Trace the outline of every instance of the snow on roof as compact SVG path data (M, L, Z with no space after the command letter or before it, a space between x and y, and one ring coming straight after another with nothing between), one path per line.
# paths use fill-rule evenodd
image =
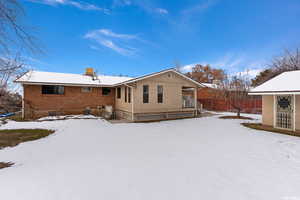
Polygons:
M268 93L289 92L300 92L300 70L295 71L285 72L264 83L261 85L251 90L251 93Z
M126 81L133 79L129 77L112 76L100 75L99 74L98 79L94 80L91 76L78 74L60 73L48 72L34 71L30 71L25 74L16 80L14 81L17 82L21 83L40 84L48 84L75 85L84 85L99 86L101 85L110 86Z
M218 87L218 85L217 84L209 83L203 83L201 84L209 88L217 89Z
M186 79L189 81L190 81L201 87L205 87L201 84L203 83L200 83L190 78L184 74L180 72L179 72L175 69L173 68L169 68L171 69L162 70L162 71L149 74L135 78L132 79L124 82L125 84L134 82L149 78L155 76L165 73L169 72L173 72Z
M138 81L171 71L196 84L201 87L205 87L200 83L194 80L181 73L176 71L176 70L172 68L166 70L142 76L135 78L115 76L108 76L102 75L98 76L98 79L94 80L92 76L78 74L60 73L48 72L34 71L30 71L25 74L19 78L14 81L18 83L29 84L40 84L63 85L69 85L80 86L84 85L89 86L114 86Z

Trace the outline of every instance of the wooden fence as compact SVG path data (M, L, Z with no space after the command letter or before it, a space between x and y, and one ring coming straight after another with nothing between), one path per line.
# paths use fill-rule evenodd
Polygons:
M208 110L219 111L235 111L237 110L233 108L231 102L224 99L200 99L202 98L198 99L198 102L202 104L204 109ZM243 101L242 105L242 109L241 112L246 113L260 114L262 111L262 101L261 97L253 96L249 96L249 99Z

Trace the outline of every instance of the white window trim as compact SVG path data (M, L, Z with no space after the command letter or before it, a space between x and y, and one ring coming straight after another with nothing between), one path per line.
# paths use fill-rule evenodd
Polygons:
M274 128L280 129L282 130L295 131L295 106L296 102L294 100L296 99L294 99L295 97L293 99L293 105L294 103L293 107L294 111L293 109L293 123L294 123L292 128L286 128L278 127L277 124L277 98L276 98L278 95L275 95L274 96L274 104L273 102L274 108L274 117L273 124ZM279 95L279 96L292 96L287 94L286 94L284 95ZM296 95L293 95L294 96Z
M81 91L82 93L91 93L92 92L92 87L81 87ZM88 90L85 90L85 89L88 89ZM89 89L88 88L89 88Z

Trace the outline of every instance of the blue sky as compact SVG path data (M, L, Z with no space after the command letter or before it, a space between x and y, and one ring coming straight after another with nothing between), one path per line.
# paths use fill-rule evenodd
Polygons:
M85 67L93 67L101 74L138 76L171 67L179 63L187 69L194 63L210 64L215 67L224 69L231 74L249 69L254 70L263 68L272 57L280 54L283 48L294 48L300 45L300 4L299 0L162 0L26 0L22 0L27 16L27 23L35 28L35 33L45 51L45 55L30 56L31 66L36 70L75 73L83 73Z

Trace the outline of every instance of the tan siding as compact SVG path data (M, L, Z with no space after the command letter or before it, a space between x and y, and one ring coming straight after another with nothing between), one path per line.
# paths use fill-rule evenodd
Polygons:
M300 95L296 95L296 130L300 130Z
M273 120L274 116L273 105L274 100L272 95L264 95L262 98L262 122L264 125L273 126Z
M143 80L137 82L136 87L134 91L134 113L167 112L177 111L190 110L194 109L182 109L182 86L191 87L198 87L193 83L185 79L173 72L163 74ZM157 86L162 84L164 93L163 96L163 103L157 103ZM149 85L149 103L143 103L143 85Z

